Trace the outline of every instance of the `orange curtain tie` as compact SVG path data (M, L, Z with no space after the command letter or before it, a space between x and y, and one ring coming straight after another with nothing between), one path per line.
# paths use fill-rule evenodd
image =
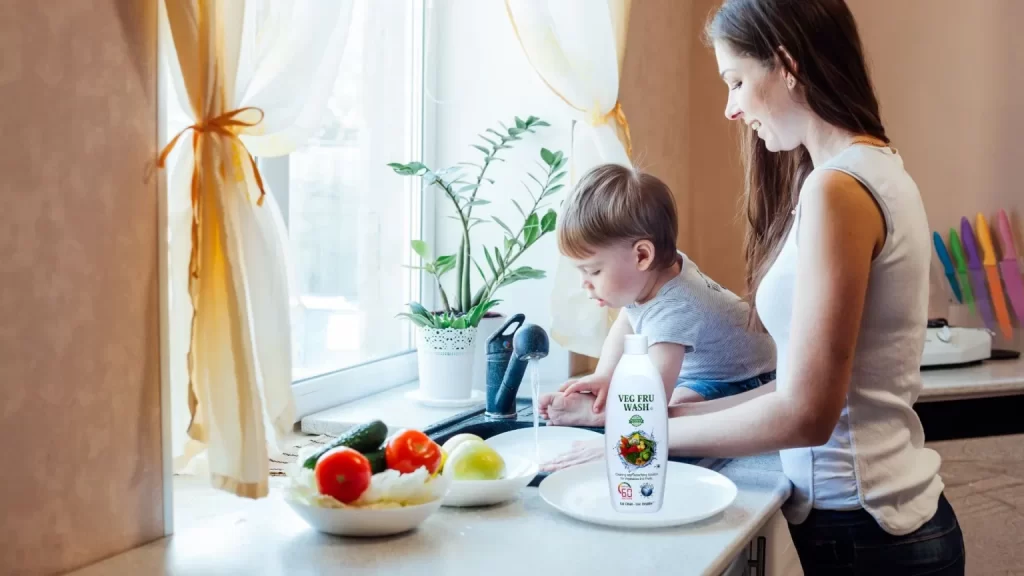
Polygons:
M623 132L624 142L628 158L632 158L632 143L629 125L623 108L621 102L617 101L614 107L607 114L603 115L592 112L588 122L594 126L607 124L612 118L616 122Z
M264 117L264 112L258 107L243 107L225 113L211 119L199 121L181 130L162 150L157 161L156 166L161 169L165 167L167 158L181 137L191 129L196 136L193 140L193 149L197 146L197 136L203 133L217 133L237 141L245 150L245 146L234 129L240 127L254 127L260 124ZM254 176L261 194L257 200L257 205L262 206L265 194L265 189L262 177L254 158L246 148L246 153L250 161ZM255 111L259 113L259 119L252 121L240 120L238 116L249 111Z
M262 206L266 194L263 180L254 157L246 149L237 132L237 128L258 126L264 118L264 112L256 107L243 107L225 113L213 118L199 121L183 129L163 148L156 162L156 167L162 169L166 166L166 160L181 137L191 130L193 134L193 151L197 148L200 135L206 133L216 133L238 142L248 157L260 194L256 206ZM193 169L191 192L191 202L193 210L192 229L192 244L189 268L191 278L198 278L199 266L199 225L200 219L198 170ZM254 121L243 120L238 117L249 110L259 112L259 118ZM198 157L195 161L198 168Z

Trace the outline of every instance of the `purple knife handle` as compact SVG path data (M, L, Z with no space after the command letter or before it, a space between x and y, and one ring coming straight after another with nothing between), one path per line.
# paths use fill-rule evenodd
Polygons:
M986 282L985 273L979 269L971 269L972 284L976 297L975 304L986 326L991 330L995 331L998 325L991 306Z
M969 268L976 269L982 268L982 262L979 255L976 239L970 224L966 217L962 217L961 222L961 234L964 246L968 255L968 264Z

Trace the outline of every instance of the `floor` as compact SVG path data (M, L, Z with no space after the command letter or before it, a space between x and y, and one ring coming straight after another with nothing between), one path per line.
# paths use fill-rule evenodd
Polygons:
M928 443L942 455L942 476L946 486L945 492L960 521L967 542L967 575L990 576L1024 575L1024 434ZM205 479L198 476L174 476L175 531L184 530L218 516L243 512L252 502L210 488ZM282 485L284 478L271 478L271 490Z
M942 455L941 474L946 487L945 493L959 519L965 538L968 575L1024 575L1024 472L1024 434L928 443Z

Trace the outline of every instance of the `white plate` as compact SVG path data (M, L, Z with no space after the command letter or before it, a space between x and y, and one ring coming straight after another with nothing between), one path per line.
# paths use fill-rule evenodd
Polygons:
M541 426L538 431L539 443L539 462L535 445L535 433L533 427L514 430L493 436L484 441L503 455L518 456L541 464L571 450L574 442L592 440L604 436L594 431L571 427L561 426Z
M731 480L716 472L696 466L677 462L668 462L664 501L661 509L654 513L621 513L612 507L605 461L595 461L557 471L546 478L539 486L540 495L547 503L568 516L584 521L606 526L632 528L656 528L676 526L706 519L726 509L736 498L737 488Z
M485 395L483 391L479 390L473 390L470 397L465 399L437 399L424 396L419 389L414 389L406 392L405 397L428 407L451 408L471 407L485 403Z
M443 506L460 507L483 506L496 504L516 498L523 488L527 486L537 473L538 465L531 460L512 455L502 454L506 467L506 474L504 478L495 480L452 481L443 502Z
M321 532L342 536L372 537L385 536L403 533L415 528L441 507L443 499L439 498L428 503L419 505L385 509L329 508L317 506L310 506L286 497L285 502L312 527Z

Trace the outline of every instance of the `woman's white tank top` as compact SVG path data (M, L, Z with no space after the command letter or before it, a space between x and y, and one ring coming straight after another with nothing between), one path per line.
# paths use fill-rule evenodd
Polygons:
M845 406L829 441L823 446L780 451L784 471L793 484L793 493L783 510L789 522L802 523L812 508L839 510L863 508L889 533L900 535L912 532L933 516L943 484L939 476L940 456L924 446L923 427L912 407L921 389L920 363L926 330L929 287L930 233L920 193L895 149L855 144L814 170L838 170L855 178L871 193L883 212L887 234L883 248L872 263L866 299ZM777 388L783 390L793 378L789 364L792 354L789 339L800 243L815 242L814 238L800 237L800 202L805 198L802 191L793 225L776 260L763 279L756 295L757 311L777 346Z

